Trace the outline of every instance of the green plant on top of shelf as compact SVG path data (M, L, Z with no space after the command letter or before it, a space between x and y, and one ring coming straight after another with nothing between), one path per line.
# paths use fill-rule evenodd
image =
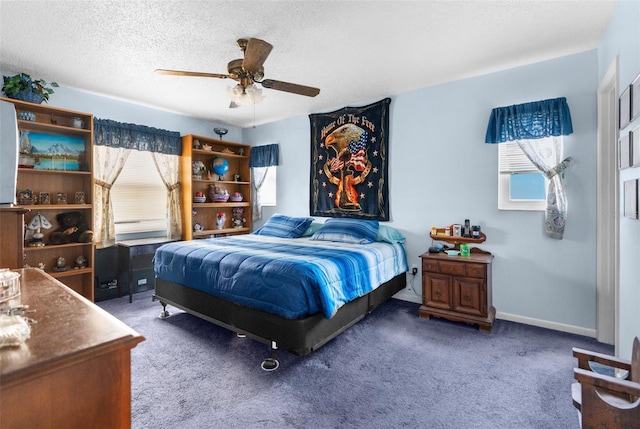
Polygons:
M54 93L54 90L47 86L56 87L60 86L55 82L49 83L42 79L32 79L31 76L25 73L20 73L13 76L3 76L3 82L2 91L7 97L24 101L32 102L38 104L42 103L43 101L48 102L50 95Z

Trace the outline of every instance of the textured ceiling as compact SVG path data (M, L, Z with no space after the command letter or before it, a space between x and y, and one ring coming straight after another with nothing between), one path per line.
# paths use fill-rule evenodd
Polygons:
M560 0L442 1L18 1L0 0L0 70L6 74L21 72L66 86L236 126L243 127L360 104L407 91L597 48L615 6L615 1ZM264 102L254 106L229 109L228 88L236 82L219 79L154 75L153 69L164 68L226 74L227 61L243 56L235 40L256 36L275 46L265 63L265 77L321 88L320 95L312 98L266 89Z

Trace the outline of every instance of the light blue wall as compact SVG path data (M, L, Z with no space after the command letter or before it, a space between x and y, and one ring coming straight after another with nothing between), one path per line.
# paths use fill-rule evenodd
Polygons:
M50 98L49 105L78 111L92 113L96 118L109 119L121 122L137 124L173 131L178 131L181 135L190 134L195 134L209 137L218 138L213 131L214 127L222 126L228 128L229 132L224 138L231 141L241 141L241 130L238 128L206 120L198 119L129 102L69 88L54 88L55 92Z
M630 358L633 338L640 335L640 221L627 219L620 215L620 241L619 300L619 336L620 340L619 349L620 356ZM619 1L598 51L599 59L599 77L602 79L611 63L618 56L618 86L621 93L640 73L640 1ZM640 168L620 170L619 184L620 190L620 213L624 213L624 198L623 193L625 181L640 178ZM624 133L640 127L640 118L636 120L622 131Z
M390 165L389 169L391 226L398 228L407 238L406 246L410 264L420 265L420 256L431 244L428 234L430 227L461 223L468 218L472 224L480 224L488 239L481 247L495 254L493 273L494 304L501 317L554 327L592 335L595 328L595 263L596 103L595 93L598 71L596 50L532 65L392 96L390 123ZM565 138L565 155L572 155L577 163L566 174L569 205L569 218L563 241L553 240L543 235L543 213L537 212L497 211L497 146L483 144L490 110L495 107L562 96L567 97L573 118L574 134ZM304 116L243 130L243 141L252 145L279 143L282 157L278 173L277 207L265 211L266 217L275 212L297 215L309 215L310 126L308 117ZM406 291L400 297L414 301L416 296ZM352 105L363 105L376 100L365 100ZM420 293L419 277L413 284Z

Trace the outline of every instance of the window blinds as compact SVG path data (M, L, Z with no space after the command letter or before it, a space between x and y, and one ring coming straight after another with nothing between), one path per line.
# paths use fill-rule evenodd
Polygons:
M498 144L498 151L499 173L504 174L517 174L538 172L538 170L520 148L515 141L509 141L509 142Z
M167 215L166 210L167 191L157 171L150 152L132 150L120 174L116 180L111 190L111 195L113 203L116 234L139 232L159 231L167 229Z

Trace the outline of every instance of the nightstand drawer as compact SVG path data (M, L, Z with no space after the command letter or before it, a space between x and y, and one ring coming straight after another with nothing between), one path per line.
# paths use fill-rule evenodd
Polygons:
M440 273L456 275L465 275L465 264L457 262L451 262L439 261L439 271Z
M422 264L422 272L432 272L437 273L438 271L438 262L434 260L429 260L423 259Z
M466 266L466 276L469 277L481 278L485 278L486 269L486 265L484 264L479 264L467 263Z

